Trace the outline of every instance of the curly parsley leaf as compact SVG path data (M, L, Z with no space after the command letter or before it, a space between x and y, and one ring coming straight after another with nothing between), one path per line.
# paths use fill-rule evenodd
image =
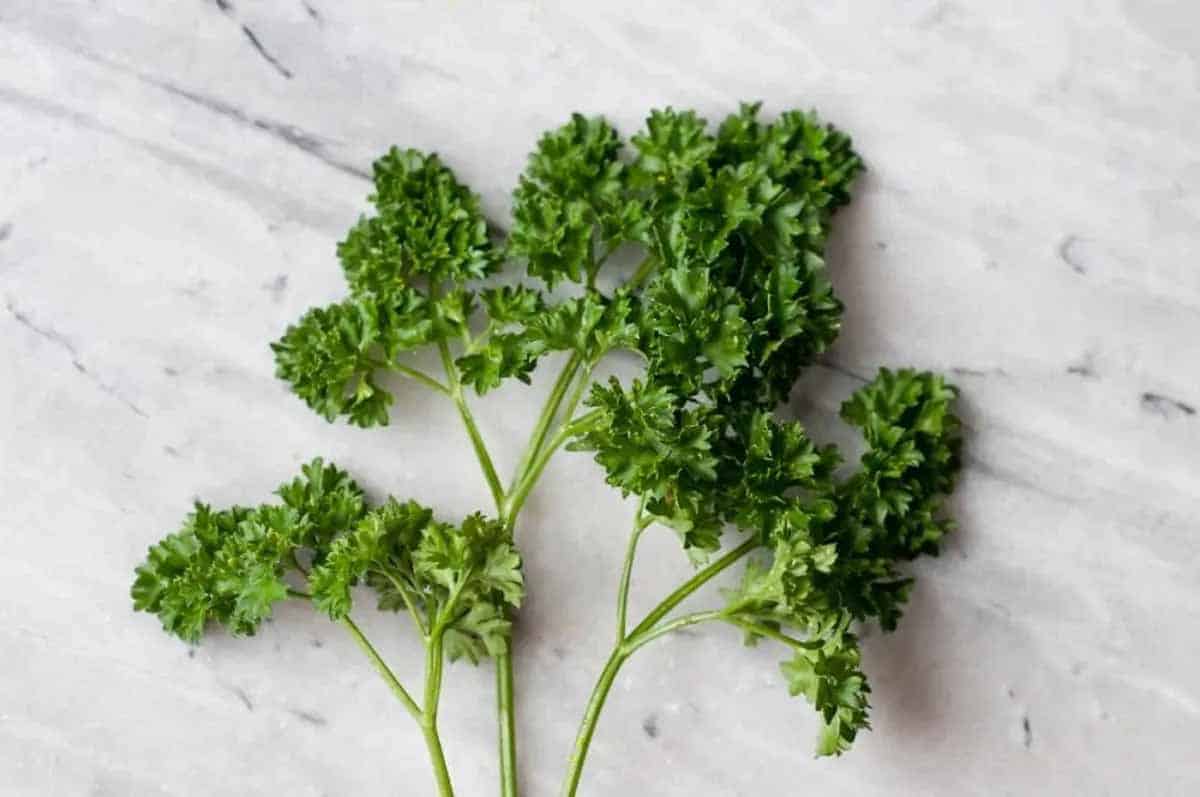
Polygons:
M307 581L314 607L336 620L346 617L354 606L353 588L361 583L374 589L381 609L413 611L424 633L446 634L450 658L466 657L474 661L507 645L508 611L519 607L525 593L521 559L504 524L475 513L456 526L437 521L430 510L413 501L391 499L370 509L359 486L343 471L318 459L304 466L301 475L277 489L283 504L219 510L198 503L181 528L150 548L145 562L137 568L131 592L135 609L157 614L168 632L190 642L197 641L212 621L239 635L253 634L279 601L301 593L289 586L288 571L298 571ZM313 565L306 573L301 561L306 559Z
M378 382L378 373L386 369L399 353L424 345L444 335L446 321L439 321L443 313L412 289L400 288L385 297L363 294L332 305L311 309L272 346L275 355L277 376L289 382L294 392L313 409L329 421L343 415L353 424L364 427L386 424L393 395Z
M957 392L936 375L908 370L893 372L883 368L875 379L854 393L842 407L843 419L863 430L867 445L858 470L839 482L830 475L836 462L831 450L814 449L794 424L783 427L756 417L748 437L746 476L739 500L746 507L737 523L765 530L765 559L748 566L740 587L730 593L727 613L767 629L791 629L806 640L784 669L792 694L805 694L823 715L823 729L818 751L823 755L843 753L866 723L868 685L858 668L859 651L846 629L851 620L876 620L885 631L895 629L912 583L898 566L921 554L934 553L949 524L940 517L941 502L952 488L959 466L960 424L951 407Z
M167 631L191 643L198 640L209 622L219 623L237 635L251 635L270 614L274 604L289 595L284 573L296 566L298 552L305 551L315 560L323 559L331 539L358 519L365 510L362 492L344 471L317 459L305 466L300 477L278 488L284 504L218 510L199 502L180 529L150 548L145 562L137 568L131 593L135 609L157 614Z
M803 695L820 714L822 723L816 752L821 756L840 755L848 750L859 732L870 728L868 716L870 688L860 668L861 654L855 638L850 633L840 633L817 649L799 649L792 659L780 665L792 696Z
M618 156L622 145L617 133L605 120L574 114L567 124L542 136L513 195L514 222L509 239L509 253L528 262L528 273L552 286L562 280L590 282L598 267L596 243L604 243L610 250L623 240L631 240L642 233L640 204L625 191L625 169Z
M430 633L444 634L450 659L465 657L476 663L485 653L493 654L506 644L508 628L507 609L519 607L524 594L521 559L502 523L472 514L457 527L435 520L432 511L412 501L402 503L392 499L364 516L353 531L333 541L328 556L309 574L309 584L315 605L335 620L347 615L353 607L352 587L363 583L375 589L380 609L413 611Z
M423 278L431 282L448 281L459 283L482 278L495 270L496 261L477 199L436 156L393 148L373 164L374 193L370 197L377 215L362 218L337 249L352 293L388 294Z
M281 581L286 559L296 549L302 532L302 520L291 508L265 507L253 509L238 507L218 511L198 502L181 529L150 548L146 562L137 568L131 593L135 609L158 614L165 630L189 642L197 641L210 621L224 625L236 634L253 634L262 620L269 616L273 603L286 597L286 585Z
M730 379L746 364L750 328L744 317L744 306L734 289L713 284L708 270L699 264L690 267L678 266L663 271L646 290L642 320L642 346L649 359L649 370L653 377L673 386L684 395L690 395L713 382L706 375L714 369L719 379Z

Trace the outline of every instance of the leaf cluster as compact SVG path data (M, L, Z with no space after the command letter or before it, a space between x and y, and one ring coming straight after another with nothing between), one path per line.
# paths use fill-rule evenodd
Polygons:
M158 614L165 630L191 643L199 640L209 623L218 623L237 635L253 635L278 601L291 597L311 597L316 607L337 621L348 616L353 604L352 588L361 583L374 589L380 609L410 612L424 635L437 631L451 660L464 657L474 662L504 650L509 626L506 610L519 606L524 593L521 560L504 525L474 513L457 526L435 520L432 511L412 501L400 502L391 497L378 507L369 506L360 487L343 471L318 459L304 466L301 475L275 491L283 503L218 510L198 503L181 528L150 548L145 562L137 568L132 593L135 609Z
M136 569L131 593L135 609L157 614L167 632L193 643L199 639L210 621L221 624L237 635L251 635L270 614L273 604L288 597L287 571L297 567L297 557L303 550L320 559L332 538L358 519L366 509L362 489L343 471L318 459L305 466L300 476L276 490L283 504L215 509L198 501L180 529L150 547L145 562Z
M952 488L959 465L960 423L950 408L956 392L935 375L907 370L892 372L883 368L875 379L856 392L842 405L842 418L863 431L866 445L858 470L843 479L829 478L813 483L804 494L760 506L766 534L763 559L748 566L741 585L729 595L728 616L745 624L750 642L771 631L793 631L806 641L782 667L793 694L805 694L823 716L823 728L818 747L820 754L839 754L849 747L857 731L868 727L869 687L858 665L857 640L848 629L852 621L877 621L885 631L895 629L913 581L899 572L899 564L923 554L934 554L949 525L938 517L943 498Z
M372 587L378 595L379 609L411 611L423 633L444 635L447 654L453 660L464 657L474 662L505 651L509 628L506 608L519 606L524 593L521 560L502 524L473 513L457 527L435 520L432 511L412 501L402 502L391 499L366 513L353 530L333 541L324 560L312 570L309 580L315 605L335 620L345 617L353 607L352 588L361 582Z

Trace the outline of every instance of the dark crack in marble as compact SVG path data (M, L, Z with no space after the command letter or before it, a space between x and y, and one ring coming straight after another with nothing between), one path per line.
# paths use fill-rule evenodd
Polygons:
M290 69L285 66L270 52L266 49L257 35L253 30L243 23L240 27L243 33L255 51L280 74L287 79L292 79L294 76Z
M328 720L324 717L314 712L300 709L291 708L287 710L290 714L306 724L318 727L324 726L328 724Z
M66 353L74 370L85 377L102 392L117 400L133 413L144 419L150 416L136 404L125 396L114 386L105 381L86 366L73 343L64 335L51 327L36 323L26 314L19 310L11 299L6 299L5 306L11 317L19 324Z
M254 705L248 693L243 689L235 685L230 685L227 690L236 697L248 711L254 711Z
M1082 242L1080 238L1074 235L1068 235L1059 243L1057 251L1059 258L1065 263L1076 273L1082 275L1087 274L1087 267L1078 251L1078 245Z
M1195 406L1162 394L1151 392L1143 392L1140 399L1141 405L1146 411L1156 414L1163 418L1169 418L1181 416L1194 416L1197 412Z

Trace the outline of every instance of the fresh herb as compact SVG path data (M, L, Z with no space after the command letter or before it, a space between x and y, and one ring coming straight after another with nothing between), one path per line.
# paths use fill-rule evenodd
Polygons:
M513 195L513 226L502 246L492 240L477 199L435 155L393 149L374 164L374 212L357 222L337 250L350 291L343 301L309 311L273 345L279 375L319 415L367 427L389 423L396 401L386 385L393 374L415 381L455 404L495 505L452 526L412 500L390 499L372 507L347 474L317 459L278 491L282 504L215 511L199 504L180 530L153 547L133 586L134 607L158 614L166 630L193 642L213 623L251 635L279 600L300 598L348 629L425 735L441 795L452 793L436 725L444 659L496 660L502 795L517 794L510 625L525 590L513 533L523 506L554 454L562 447L591 452L611 485L637 501L618 590L616 639L590 699L569 762L564 794L575 794L599 715L621 667L641 646L681 628L715 620L741 629L748 644L768 642L783 649L782 680L790 694L805 696L819 715L818 754L842 754L869 724L869 689L854 628L869 621L894 630L913 582L900 567L921 554L934 554L950 526L939 513L959 466L960 425L951 408L957 392L932 373L884 370L844 402L841 418L861 430L866 446L856 469L846 469L836 448L812 442L802 424L775 416L799 375L836 339L842 314L822 261L831 223L862 166L847 137L808 113L787 112L769 125L758 120L759 105L745 105L713 131L694 112L653 111L626 158L621 138L603 119L578 116L541 138ZM468 391L482 396L511 378L529 383L542 358L554 351L566 357L511 480L502 482L468 404ZM351 619L358 584L374 589L379 608L407 614L426 648L426 684L419 701L403 687ZM674 531L697 572L634 625L626 615L638 540L654 525ZM740 562L745 572L717 607L678 615L676 608L712 579ZM645 370L634 380L592 381L597 364L609 356L638 358ZM435 347L443 372L427 373L412 363L410 351ZM521 263L532 282L494 281L504 266ZM613 255L638 252L639 266L621 269Z

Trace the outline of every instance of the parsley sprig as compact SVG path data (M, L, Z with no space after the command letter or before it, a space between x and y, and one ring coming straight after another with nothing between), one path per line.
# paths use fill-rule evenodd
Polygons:
M842 311L822 259L833 219L863 166L848 137L810 114L792 111L764 124L757 105L744 105L714 130L692 111L655 110L627 148L606 120L578 115L540 139L513 194L513 225L503 243L493 240L476 198L436 155L393 149L374 164L373 212L359 220L338 248L349 295L305 314L273 345L279 375L319 415L365 427L389 424L396 407L388 379L408 378L454 403L495 505L452 526L409 498L370 504L347 474L317 459L278 492L283 504L217 510L199 504L180 530L153 547L133 586L134 607L158 614L167 631L194 642L211 622L251 635L280 599L305 599L349 631L425 735L440 794L453 793L436 724L444 660L496 660L502 795L517 794L511 627L525 591L514 535L521 511L543 472L562 447L591 453L611 485L637 501L618 588L615 641L588 703L569 763L563 793L575 794L601 711L623 664L640 648L681 628L714 621L738 627L748 643L780 646L784 687L811 702L819 717L818 754L841 755L869 724L869 693L855 630L863 622L894 630L912 584L903 563L934 552L950 527L940 513L959 466L960 426L952 408L956 391L933 373L885 370L845 401L840 415L863 433L864 451L855 467L844 466L836 448L814 442L800 423L776 416L799 375L837 338ZM566 355L515 471L502 481L470 408L470 393L482 397L511 378L528 384L545 356L556 351ZM426 678L420 701L402 685L351 618L359 585L374 590L379 608L406 614L426 647ZM697 571L635 624L627 614L639 539L654 526L674 532ZM739 563L744 572L719 605L688 613L675 611L704 585ZM635 379L594 381L595 369L608 357L636 358L644 368ZM436 350L442 373L429 373L410 355L423 347ZM639 253L632 271L615 267L622 252ZM523 266L527 281L512 280L512 265Z

